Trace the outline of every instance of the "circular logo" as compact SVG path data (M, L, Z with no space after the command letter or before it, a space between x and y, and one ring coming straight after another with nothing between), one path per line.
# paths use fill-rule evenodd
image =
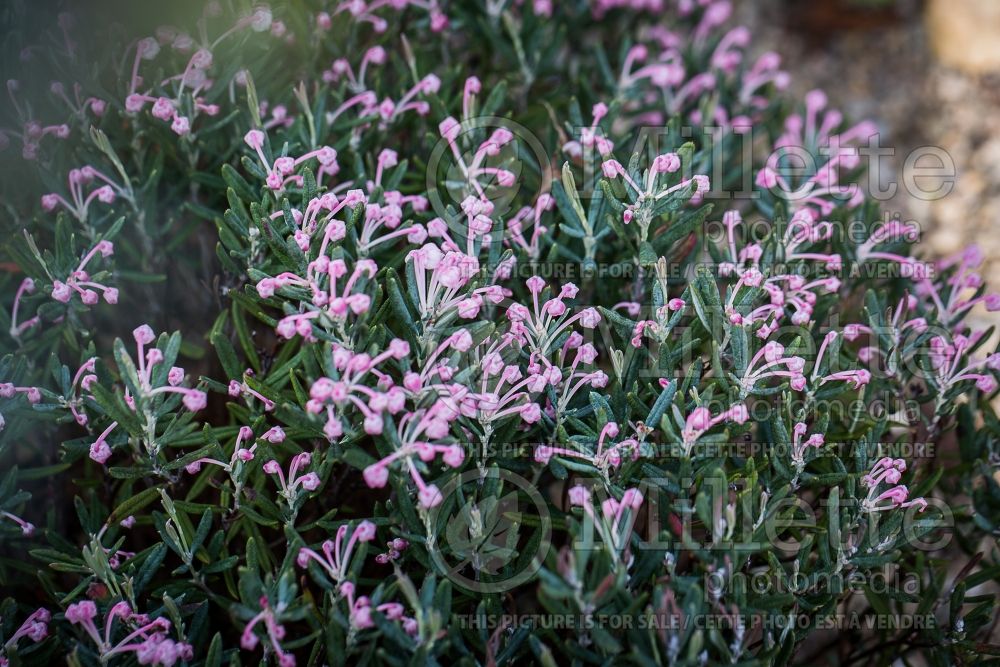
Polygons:
M494 593L510 590L530 580L540 568L551 546L552 524L547 504L538 489L527 480L516 473L494 467L483 472L471 468L440 487L443 501L432 510L430 520L437 533L437 541L430 553L437 569L454 583L471 592Z
M540 195L550 192L552 177L549 168L549 154L539 139L527 128L509 119L493 116L478 116L468 118L445 129L431 151L426 167L426 185L428 200L436 215L443 219L453 231L464 237L467 232L469 223L461 205L470 198L489 201L492 206L490 216L494 219L510 219L517 211L512 210L517 201L532 207ZM529 229L535 223L530 215L518 225L518 233L530 237ZM503 229L504 237L512 232Z

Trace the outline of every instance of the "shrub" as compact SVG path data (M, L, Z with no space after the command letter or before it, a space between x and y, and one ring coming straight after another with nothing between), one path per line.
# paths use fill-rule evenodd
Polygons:
M728 27L729 3L700 0L464 2L356 0L325 8L209 5L189 28L160 27L137 41L94 15L59 15L56 30L22 53L26 67L62 75L44 94L27 90L44 76L12 80L7 155L19 170L8 183L4 332L10 351L0 363L0 452L5 468L0 495L3 664L217 664L250 660L276 664L787 663L823 650L823 629L835 629L846 661L880 661L918 649L936 665L978 656L994 619L993 597L969 591L1000 576L995 553L978 545L997 531L997 484L992 474L1000 426L992 407L1000 356L965 318L976 305L1000 308L977 274L978 250L934 263L911 253L919 227L886 215L863 194L860 152L877 128L845 121L818 90L795 102L776 54L749 57L747 29ZM919 623L883 628L885 618Z

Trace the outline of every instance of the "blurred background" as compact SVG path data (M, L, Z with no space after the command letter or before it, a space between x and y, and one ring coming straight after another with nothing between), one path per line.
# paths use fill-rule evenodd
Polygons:
M986 259L982 276L992 285L1000 285L1000 0L736 0L735 19L751 28L758 51L778 51L792 77L793 96L798 97L813 88L821 88L848 118L875 120L882 133L882 145L894 148L895 155L884 160L898 182L907 154L921 146L936 146L949 153L956 169L955 187L947 196L927 201L913 196L902 187L884 206L885 210L921 224L925 252L937 256L954 254L972 243L978 244ZM1000 314L977 310L975 316L984 324L1000 324Z

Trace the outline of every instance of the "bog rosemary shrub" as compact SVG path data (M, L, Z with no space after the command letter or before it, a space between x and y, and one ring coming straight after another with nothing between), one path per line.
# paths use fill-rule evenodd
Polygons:
M4 116L5 193L0 433L0 664L530 664L786 664L835 650L847 662L884 662L920 651L931 664L953 664L989 652L994 596L980 587L997 582L998 487L994 475L1000 426L993 409L1000 357L966 317L974 307L1000 308L976 272L977 249L937 262L913 256L918 226L885 215L864 194L860 152L877 128L844 120L819 91L794 99L776 53L754 54L747 29L729 26L729 2L700 0L489 1L347 0L263 5L209 3L187 24L134 35L97 13L59 14L46 31L11 31L4 43L9 103ZM15 4L4 10L8 29L35 15Z

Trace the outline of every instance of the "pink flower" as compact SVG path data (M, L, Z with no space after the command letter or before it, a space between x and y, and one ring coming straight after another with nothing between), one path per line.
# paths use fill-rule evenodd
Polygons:
M429 509L439 504L444 500L437 486L433 484L430 484L421 489L418 493L419 501L423 507Z
M658 156L653 160L652 169L653 173L672 173L680 169L681 164L679 156L675 153L667 153Z
M263 440L273 444L281 444L285 439L285 434L282 428L278 426L274 426L262 435Z
M764 189L771 189L777 186L778 182L778 177L774 170L769 167L766 167L759 171L755 180L756 185Z
M748 420L749 416L748 410L744 404L737 404L730 409L729 414L732 421L738 424L743 424Z
M459 316L465 319L471 319L477 316L481 307L481 301L471 298L469 299L464 299L457 304L457 311Z
M471 348L473 341L471 334L466 329L460 329L460 330L451 335L451 347L457 351L462 352L466 352Z
M569 490L568 495L570 506L584 506L590 502L590 490L581 485L576 485Z
M388 480L389 472L386 466L378 464L374 464L364 468L363 475L365 482L369 488L383 488L386 484Z
M359 541L368 542L375 538L376 534L376 528L375 524L367 520L362 520L355 529L354 535Z
M52 288L52 298L60 302L65 303L69 301L72 295L72 290L68 285L58 280L54 280Z
M532 424L538 422L541 418L541 410L539 405L535 403L530 403L520 408L520 416L525 423Z
M981 375L976 381L976 387L981 391L988 394L996 390L997 386L997 381L992 375Z
M185 373L184 374L184 369L174 366L176 367L172 367L168 373L168 383L172 386L176 386L180 385L183 381Z
M204 391L196 390L189 390L185 395L182 401L185 407L192 412L201 410L205 408L207 404L207 396Z
M559 298L555 298L546 302L543 307L543 311L549 315L555 318L561 317L566 312L567 308L564 302Z
M311 472L299 478L299 481L303 487L308 491L315 491L319 486L321 481L318 475L314 472Z
M190 132L191 132L191 121L185 116L178 116L174 116L174 121L170 125L170 129L174 131L174 133L182 137Z
M642 505L644 498L640 490L635 488L630 488L625 491L621 500L622 504L632 508L633 510L637 510Z
M112 453L110 446L104 440L98 440L91 445L89 451L89 457L96 462L102 465L104 465Z
M410 354L410 348L409 343L404 340L398 339L393 339L390 343L388 349L389 353L396 359L402 359L406 357Z
M455 468L460 467L464 461L465 457L465 453L461 446L453 445L448 447L442 457L442 460L449 466Z
M384 425L384 422L381 416L375 413L371 413L365 417L363 424L365 432L370 435L377 435L382 433Z
M262 148L265 140L265 136L263 132L256 129L254 129L247 132L244 138L245 143L251 148L255 150L258 150Z
M151 113L157 119L165 121L169 120L174 116L175 110L172 101L165 97L160 97L154 102Z
M688 416L686 420L685 426L687 430L696 431L703 431L709 428L711 423L711 414L709 410L702 406L698 406Z
M155 335L152 329L149 325L144 324L136 328L133 332L133 336L136 342L140 345L147 345L151 343L155 340Z
M588 329L593 329L601 321L601 317L598 311L594 308L588 308L581 312L579 320L581 326Z
M255 649L259 642L258 637L251 631L244 630L244 631L241 635L240 643L241 647L245 650L251 651Z
M80 624L93 619L97 616L97 608L94 602L88 600L84 600L70 605L65 612L66 619L75 624Z

